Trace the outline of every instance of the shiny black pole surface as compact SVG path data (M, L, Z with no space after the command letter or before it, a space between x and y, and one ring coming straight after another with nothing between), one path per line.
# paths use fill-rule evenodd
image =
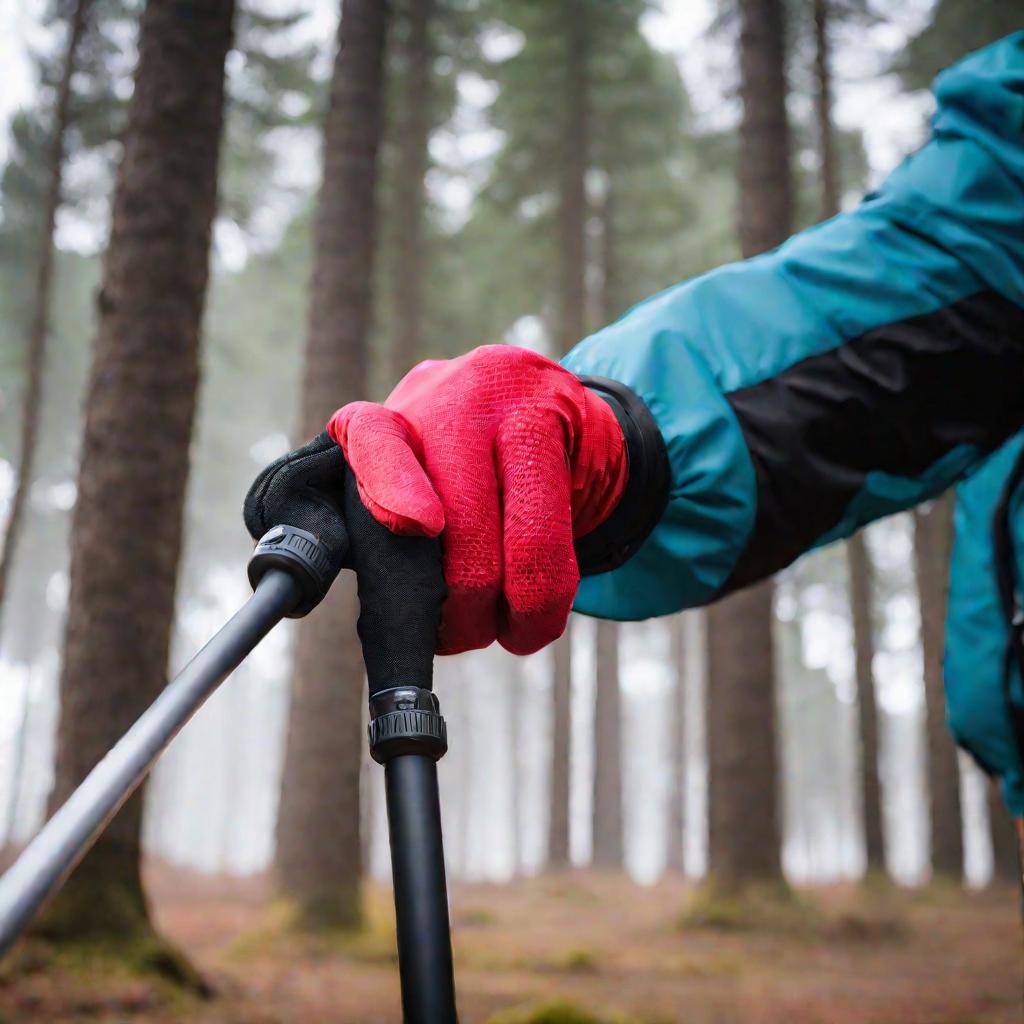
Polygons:
M409 753L388 761L385 767L386 793L395 901L404 1024L453 1024L457 1021L436 763L430 756Z

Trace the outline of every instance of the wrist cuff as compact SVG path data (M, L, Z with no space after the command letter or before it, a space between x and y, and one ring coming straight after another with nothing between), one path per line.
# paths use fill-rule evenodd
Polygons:
M627 387L619 382L602 377L579 376L581 383L600 397L611 407L623 432L629 470L625 491L607 519L593 530L575 540L575 552L581 576L591 576L617 569L636 552L660 520L668 501L670 469L666 445L656 422L648 407Z

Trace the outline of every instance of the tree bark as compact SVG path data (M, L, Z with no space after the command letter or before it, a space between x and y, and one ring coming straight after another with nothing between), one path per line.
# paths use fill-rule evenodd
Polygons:
M822 216L826 219L838 213L840 206L840 185L832 116L832 87L831 54L829 35L829 0L814 0L813 9L815 48L814 74L815 82L814 107L818 132L820 185L822 190Z
M426 198L425 179L429 161L434 49L431 38L431 28L436 0L407 0L408 34L406 44L406 72L404 93L401 99L403 111L398 139L398 176L395 193L395 219L398 231L396 259L396 323L393 356L393 376L396 381L421 359L423 253L423 233Z
M510 785L510 815L511 821L510 836L512 876L519 877L523 865L522 848L522 769L520 750L523 730L523 706L525 683L518 660L505 658L508 675L506 682L507 703Z
M564 7L564 27L566 51L559 214L559 314L557 332L557 347L564 354L585 335L586 305L585 279L586 261L585 233L587 212L586 173L588 164L589 110L589 43L585 0L566 0ZM554 646L552 698L553 702L553 735L548 847L548 866L556 869L569 864L571 722L571 620L564 635Z
M4 847L14 846L14 838L21 798L28 731L32 706L32 681L34 673L34 665L28 662L25 666L26 679L23 689L18 725L13 741L11 779L6 811L2 843Z
M340 579L316 613L299 626L277 834L276 878L283 894L293 902L301 927L354 927L361 922L361 873L359 781L363 744L364 671L355 626L357 606L353 581ZM383 121L384 53L389 11L383 0L343 0L338 42L324 131L323 178L317 206L309 329L306 348L300 431L304 439L318 434L338 406L366 397L368 370L367 340L372 306L372 271L375 247L378 156Z
M547 868L557 870L570 866L570 845L571 735L572 645L571 626L552 646L552 738L549 795L550 800L547 845Z
M878 730L873 663L875 650L872 615L872 576L870 560L863 533L858 533L847 540L845 547L851 619L853 628L859 729L861 741L861 807L867 871L885 871L885 862L878 755ZM822 219L831 218L839 212L840 198L839 166L836 157L832 108L832 79L828 0L814 0L813 8L815 51L814 74L815 83L814 108L818 139Z
M748 257L769 250L784 241L791 231L793 209L789 133L786 108L787 85L785 75L784 6L781 0L741 0L741 87L740 91L744 112L740 127L739 178L739 232L743 256Z
M43 379L45 366L55 255L54 237L57 213L61 204L67 130L70 120L71 86L75 68L77 51L84 32L90 0L77 0L71 13L61 78L58 88L50 143L49 174L44 204L43 221L31 316L26 347L27 357L25 390L22 398L19 434L19 460L7 522L0 545L0 610L3 606L33 476L43 399Z
M597 621L596 626L596 675L594 731L594 773L592 835L592 862L595 867L610 870L622 870L623 862L622 752L621 747L621 703L619 673L619 625L610 621Z
M927 736L929 800L931 827L931 863L933 875L959 881L963 878L963 845L959 766L955 747L946 729L943 678L943 655L950 554L952 542L952 495L948 494L925 508L914 511L914 550L920 611Z
M595 633L595 651L596 673L593 746L594 762L592 813L592 863L598 868L618 871L624 867L622 768L622 720L619 646L621 635L617 622L597 621ZM600 209L601 233L600 261L601 277L600 301L596 305L594 319L610 323L616 316L618 283L614 218L614 183L609 175Z
M861 807L867 871L885 871L885 855L878 754L878 717L873 666L875 650L871 594L872 586L872 572L869 555L863 533L857 533L846 542L850 610L854 637L855 666L860 744Z
M780 846L777 800L776 710L774 696L773 646L771 632L773 586L769 581L735 595L708 610L709 852L709 873L717 882L727 885L781 877Z
M567 352L585 335L586 325L586 223L588 211L586 184L589 154L589 49L586 0L566 0L564 7L565 17L566 61L562 137L561 178L559 217L560 309L558 342L561 353Z
M57 807L157 695L165 683L199 365L199 332L207 282L211 227L216 207L218 151L222 125L225 57L232 41L233 0L150 0L142 17L135 84L114 195L111 233L98 300L99 321L87 393L77 499L71 534L70 592L61 678L55 780L49 806ZM123 807L52 905L41 930L63 937L130 939L150 929L140 875L141 792Z
M1006 884L1021 885L1021 869L1019 851L1019 838L1017 829L1003 802L997 783L989 781L987 786L989 819L993 861L992 881Z
M685 739L687 678L685 659L685 620L680 614L672 622L672 653L671 662L675 673L670 720L669 754L670 758L670 779L668 793L667 824L668 837L666 863L668 870L681 876L685 874L686 756L686 743Z
M772 584L768 580L711 608L708 614L709 873L724 885L781 876L780 839L777 787L776 717L772 628ZM740 129L739 182L739 233L744 256L751 256L780 244L791 230L792 206L786 97L783 0L741 0L741 95L744 111Z

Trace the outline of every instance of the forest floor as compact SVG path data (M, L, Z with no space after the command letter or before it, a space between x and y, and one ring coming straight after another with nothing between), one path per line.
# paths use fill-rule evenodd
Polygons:
M642 889L620 879L573 873L500 885L454 885L451 898L461 1024L530 1022L546 1024L633 1024L1006 1024L1022 1020L1021 937L1016 893L1008 887L973 893L938 887L915 891L842 887L811 890L788 902L767 893L755 900L753 916L724 899L700 897L680 881ZM99 1024L399 1024L400 1014L389 891L375 886L368 893L370 925L360 936L303 940L283 928L264 881L209 879L154 866L149 872L158 924L208 978L216 993L208 1000L171 994L163 984L77 961L0 979L1 1024L87 1022ZM541 1004L556 998L593 1014L500 1015L500 1011Z

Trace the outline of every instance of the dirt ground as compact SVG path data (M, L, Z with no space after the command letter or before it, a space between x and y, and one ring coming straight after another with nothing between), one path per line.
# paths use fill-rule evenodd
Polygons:
M460 1016L462 1024L482 1024L498 1011L559 998L589 1010L599 1024L627 1019L648 1024L1001 1024L1022 1020L1022 947L1016 894L1012 890L888 892L835 888L800 895L797 906L768 906L751 922L728 906L698 904L700 913L692 909L693 890L676 881L640 889L621 879L574 874L501 886L458 885L451 894ZM149 874L159 925L193 960L217 991L209 1001L172 995L160 984L82 964L15 975L0 982L1 1024L83 1022L147 1024L186 1021L202 1024L400 1024L389 891L375 887L368 895L371 925L360 937L304 941L283 930L264 881L207 880L156 867Z

